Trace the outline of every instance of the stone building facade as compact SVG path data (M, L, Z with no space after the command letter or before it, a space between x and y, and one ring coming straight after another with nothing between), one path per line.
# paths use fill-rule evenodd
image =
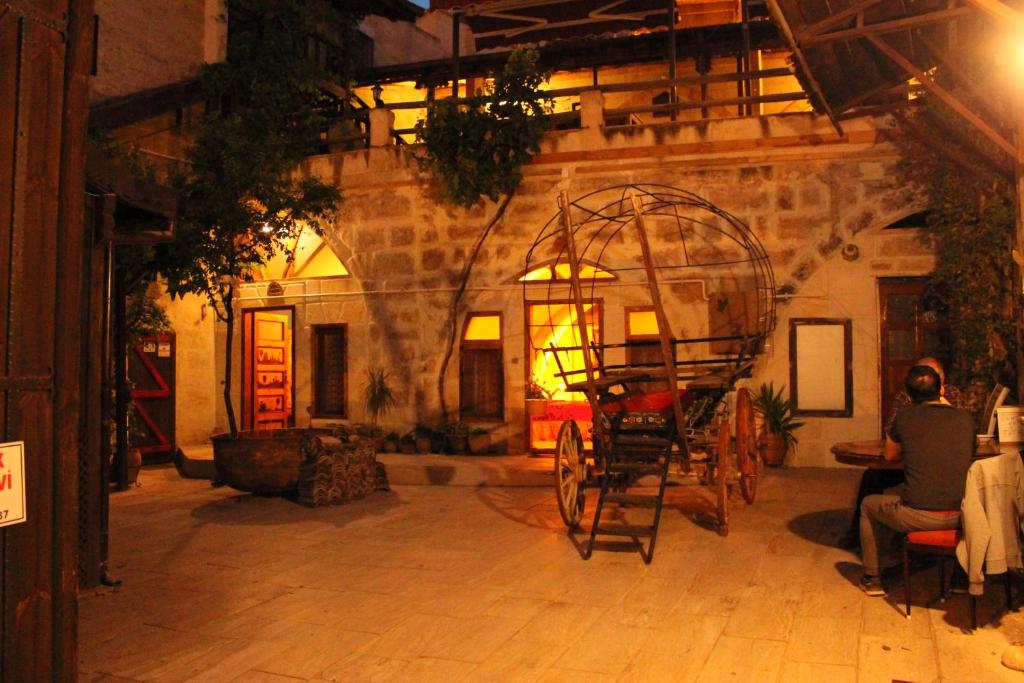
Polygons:
M481 250L460 310L459 331L468 312L500 313L502 323L503 419L485 424L510 452L523 452L528 444L523 392L530 375L522 275L526 253L540 230L557 211L556 198L563 188L574 197L602 187L627 183L658 183L689 190L746 222L768 250L779 289L777 327L747 384L756 388L762 381L789 384L789 319L803 317L843 318L852 321L853 415L840 418L808 418L789 463L798 466L832 465L828 447L835 441L876 437L880 434L878 278L926 275L934 261L921 229L885 229L887 225L923 209L923 199L901 184L895 169L900 160L897 149L885 140L886 120L860 119L845 122L841 136L823 116L796 114L614 129L601 126L600 94L584 94L583 129L549 133L504 216ZM497 207L490 202L469 211L440 204L430 178L420 173L407 148L390 147L387 135L377 132L371 149L313 157L301 171L339 184L345 199L324 238L351 274L345 277L244 284L239 305L244 309L274 308L291 311L294 346L294 413L297 426L310 423L313 399L314 326L345 324L346 420L361 421L367 418L360 396L366 368L384 368L393 376L399 404L384 420L386 428L405 431L417 423L438 424L440 417L436 383L443 347L443 328L451 294L475 238ZM200 306L185 302L172 310L181 349L195 349L197 358L179 378L218 396L223 331ZM200 440L226 421L219 405L214 426L207 416L182 404L193 391L179 392L179 441ZM624 301L606 300L602 325L606 341L622 341ZM444 383L449 406L459 406L458 347ZM379 110L375 130L386 132L388 112ZM238 403L241 376L232 380Z

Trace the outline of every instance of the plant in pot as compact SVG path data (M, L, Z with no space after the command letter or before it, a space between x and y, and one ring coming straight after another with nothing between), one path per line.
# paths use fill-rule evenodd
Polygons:
M418 424L414 428L413 432L415 439L416 452L424 454L436 452L434 445L436 439L435 430L426 425Z
M364 404L370 419L370 428L374 436L380 438L382 435L378 423L380 417L388 413L397 403L393 390L390 384L390 375L386 370L379 368L367 368L366 373L366 378L363 389ZM394 434L395 447L397 448L398 435ZM384 442L388 441L386 436Z
M468 444L469 430L468 425L460 421L456 421L445 424L445 434L446 448L447 452L454 454L462 454L467 452L468 448Z
M798 441L794 432L805 424L794 419L792 400L783 397L785 384L776 391L773 383L762 383L754 401L755 410L762 416L763 427L759 442L759 448L763 461L770 466L781 466L791 446Z
M399 451L404 454L415 454L417 451L416 437L413 431L409 431L401 436L398 443Z
M525 395L526 410L529 417L533 418L538 417L542 417L546 414L548 401L552 398L553 392L538 382L536 377L533 377L526 386Z
M471 430L469 434L468 443L470 452L474 454L483 454L489 451L491 446L491 438L490 431L481 427L476 427Z

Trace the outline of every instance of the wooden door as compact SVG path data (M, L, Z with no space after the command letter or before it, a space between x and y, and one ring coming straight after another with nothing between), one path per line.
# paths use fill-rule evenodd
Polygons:
M928 282L928 278L881 278L879 282L879 295L881 318L881 410L880 417L883 427L891 412L893 396L902 389L906 373L916 360L926 356L935 357L947 366L949 354L945 321L925 302L925 292Z
M292 381L292 323L290 311L254 311L245 313L244 329L246 333L243 387L243 429L277 429L291 426L293 422Z
M131 444L139 449L146 464L171 461L175 449L175 337L171 333L141 337L129 354L128 373L132 385L131 396L136 415Z

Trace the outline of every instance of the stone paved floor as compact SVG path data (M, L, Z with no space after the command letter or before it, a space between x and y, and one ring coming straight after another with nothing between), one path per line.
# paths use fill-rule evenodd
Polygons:
M111 572L124 586L83 593L80 606L81 680L336 681L787 681L1024 681L1024 675L1001 667L998 659L1008 642L1024 634L1023 616L994 616L1002 591L992 586L979 612L986 627L967 635L966 597L924 607L935 590L934 568L916 574L913 618L903 617L898 586L887 599L865 597L854 584L859 570L855 556L831 546L844 523L858 473L851 470L786 470L767 473L754 507L734 511L731 535L723 539L702 524L711 502L707 489L686 485L671 489L654 563L648 567L632 552L600 552L583 562L560 522L550 489L404 485L344 507L310 510L285 500L252 497L160 469L143 472L142 487L111 498Z

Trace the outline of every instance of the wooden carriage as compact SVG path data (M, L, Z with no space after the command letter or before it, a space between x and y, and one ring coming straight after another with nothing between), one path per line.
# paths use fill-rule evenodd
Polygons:
M587 505L587 491L599 491L582 557L589 558L600 535L632 538L647 563L652 560L671 464L715 490L718 532L728 534L730 491L737 486L748 503L754 502L760 465L755 441L753 408L749 391L735 384L749 375L775 324L775 288L770 264L762 245L742 221L689 192L667 186L627 185L598 190L573 201L562 191L557 215L543 228L527 256L527 274L535 272L537 263L564 264L565 278L547 280L546 300L567 310L572 333L554 331L542 353L553 363L561 391L583 393L590 408L591 424L587 435L575 419L562 422L554 448L555 487L559 511L569 529L579 530ZM587 319L587 307L602 298L606 289L627 311L643 292L658 329L656 335L613 343L601 342ZM687 336L682 328L696 319L679 301L679 282L696 283L717 295L695 305L711 313ZM609 511L628 508L650 510L649 524L624 523ZM536 303L536 282L525 282L523 300ZM725 324L716 326L715 313L728 308Z

